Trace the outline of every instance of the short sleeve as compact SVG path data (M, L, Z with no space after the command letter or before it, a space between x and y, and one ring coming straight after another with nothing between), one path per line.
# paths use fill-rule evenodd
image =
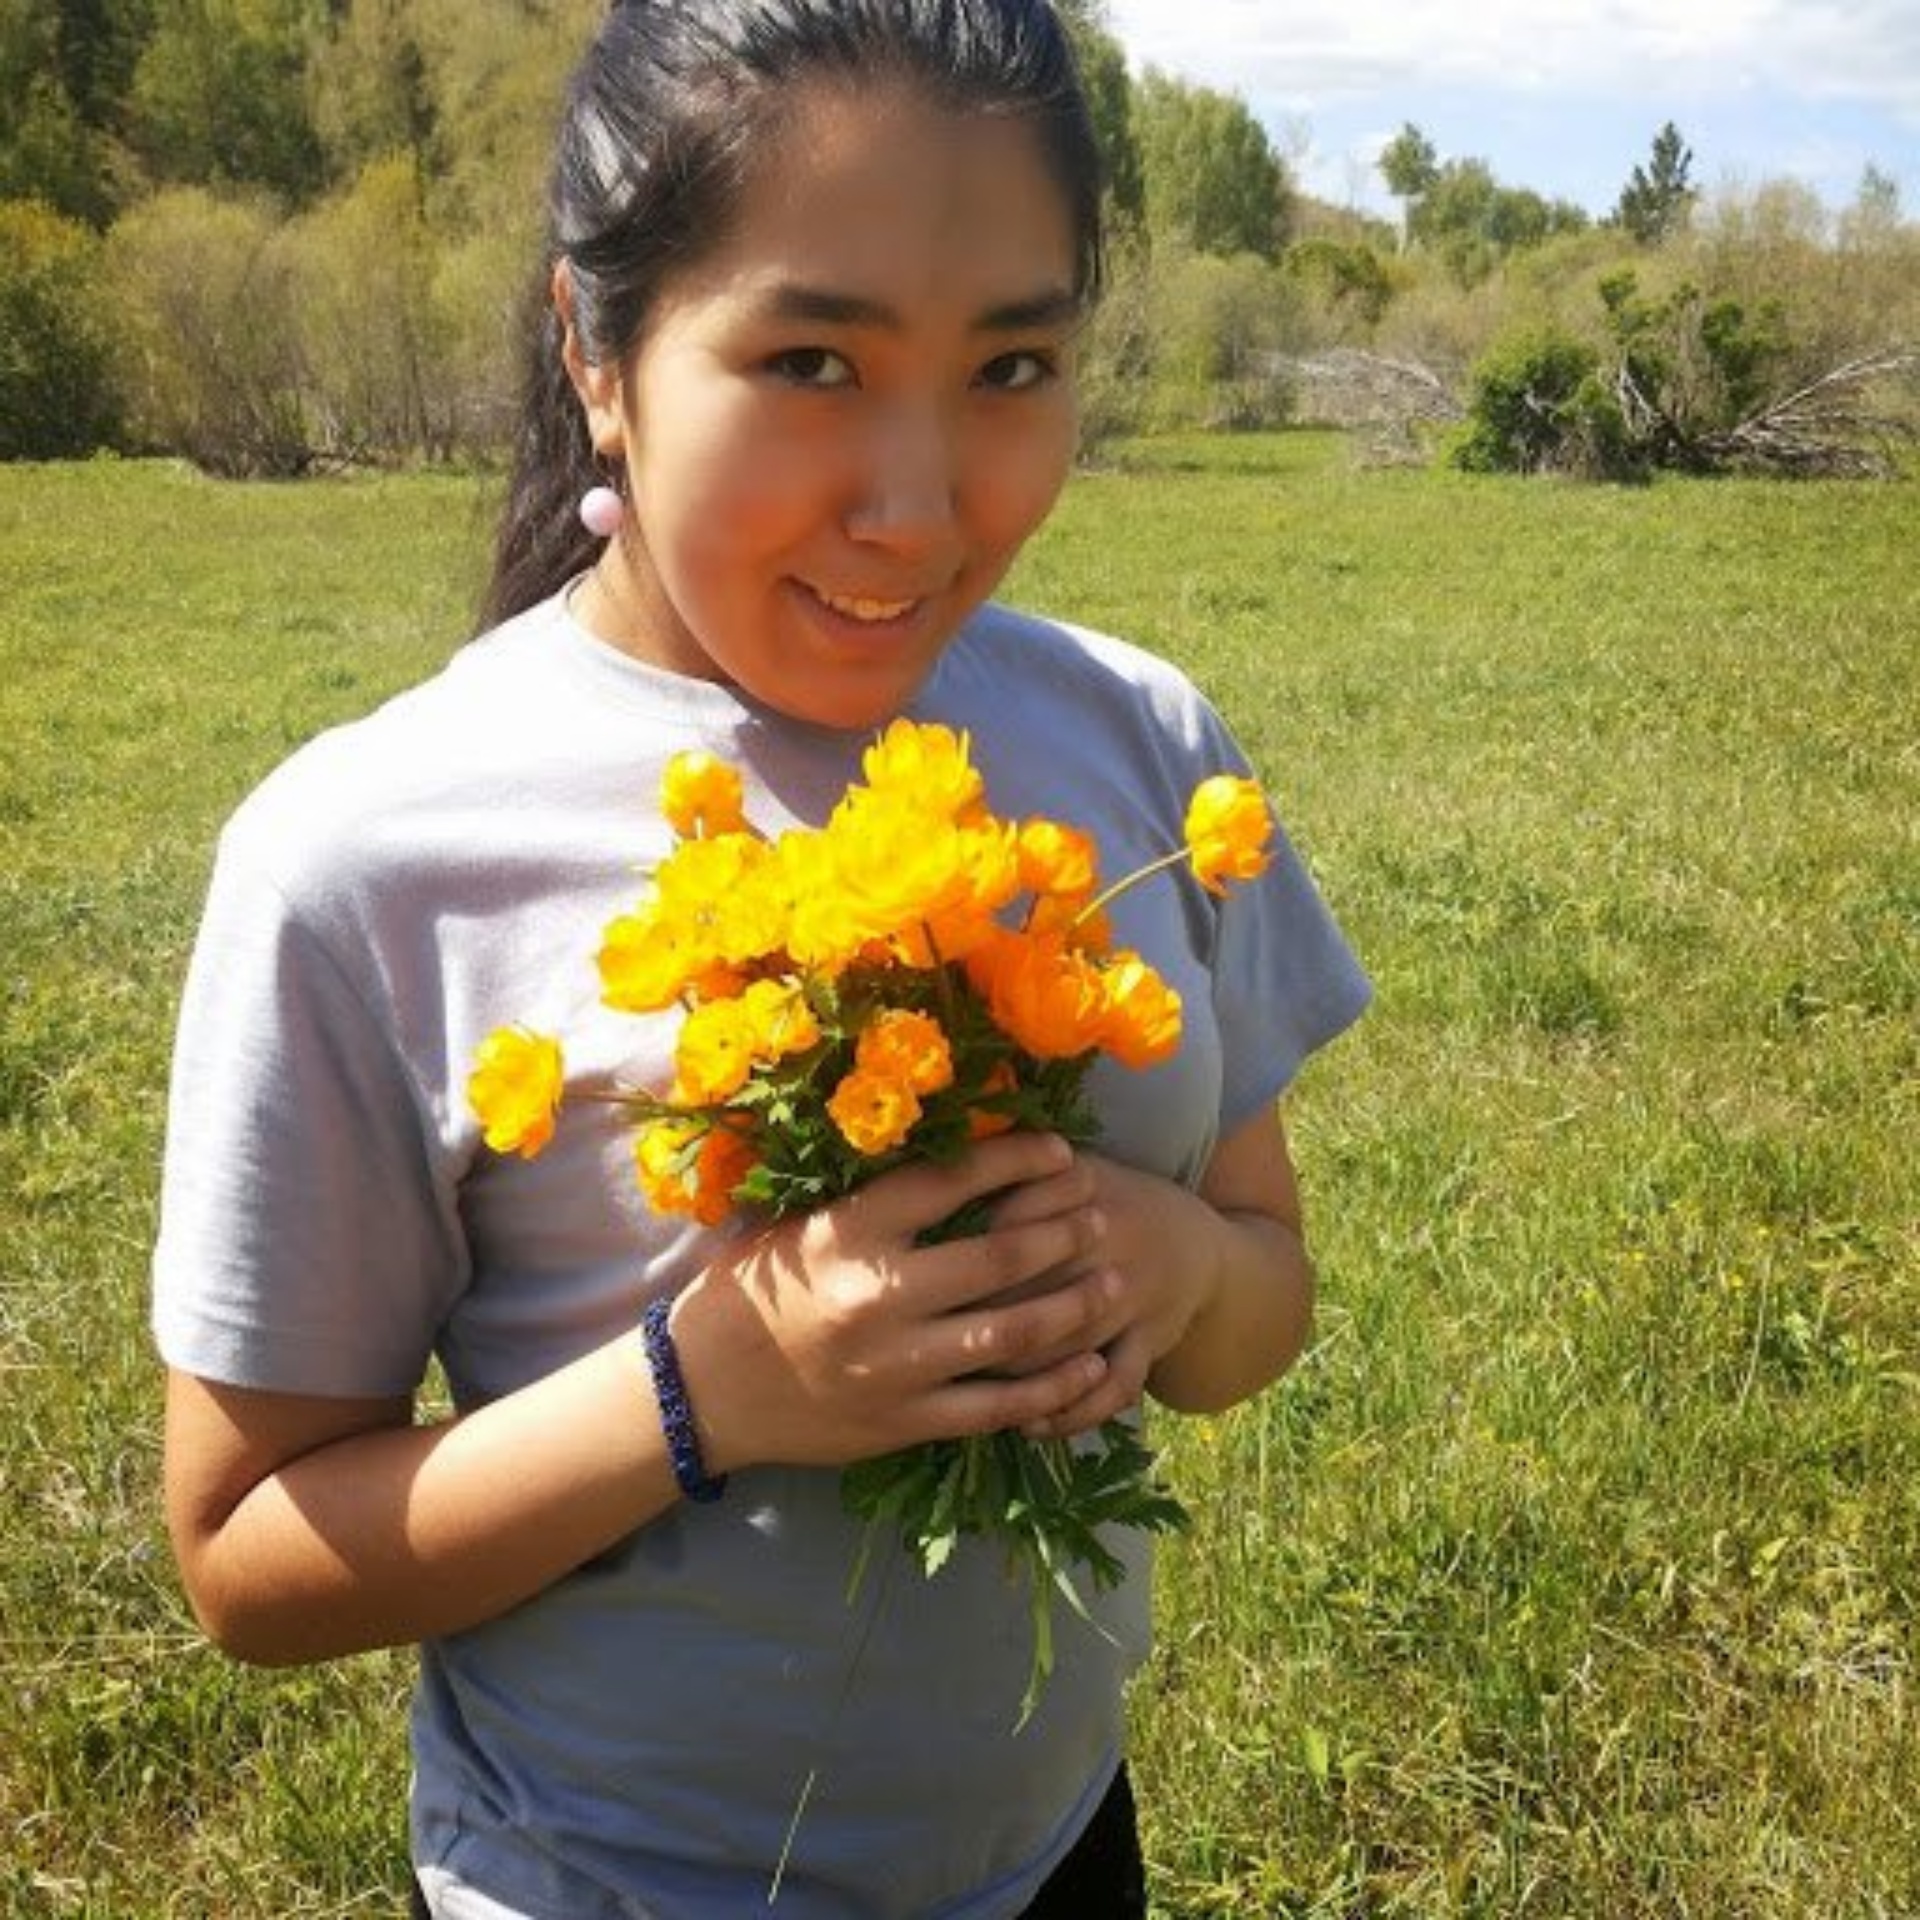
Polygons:
M1222 1137L1279 1097L1311 1056L1357 1020L1372 997L1370 983L1291 841L1276 827L1270 863L1258 880L1235 888L1221 904L1213 973L1215 1014L1225 1042L1221 1110Z
M413 1391L467 1270L456 1205L435 1169L424 1103L366 993L313 925L293 909L275 882L235 844L231 830L217 865L183 999L176 1043L154 1272L153 1327L169 1365L226 1384L319 1395L386 1396Z
M1276 820L1267 868L1255 881L1233 884L1215 904L1217 919L1211 970L1215 1016L1223 1042L1221 1138L1277 1099L1294 1080L1310 1057L1358 1019L1372 999L1370 981L1284 826ZM1193 780L1218 771L1255 778L1243 749L1213 705L1197 693L1194 729L1200 754Z

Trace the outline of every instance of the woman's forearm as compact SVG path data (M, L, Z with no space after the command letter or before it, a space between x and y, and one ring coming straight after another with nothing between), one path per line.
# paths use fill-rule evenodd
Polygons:
M1312 1326L1314 1272L1299 1230L1264 1213L1216 1212L1206 1246L1194 1253L1215 1263L1203 1303L1176 1344L1155 1362L1148 1375L1148 1391L1165 1406L1186 1413L1217 1412L1253 1396L1285 1372L1303 1351Z
M628 1338L463 1418L428 1426L382 1424L324 1436L249 1485L226 1512L175 1512L175 1530L194 1608L212 1639L240 1658L272 1666L311 1661L458 1631L508 1611L661 1513L679 1497L638 1341ZM200 1436L217 1431L236 1392L176 1376L169 1421ZM291 1418L320 1403L285 1400Z

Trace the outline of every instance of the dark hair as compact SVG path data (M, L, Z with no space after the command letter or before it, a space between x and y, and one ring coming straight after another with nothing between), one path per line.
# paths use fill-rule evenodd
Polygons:
M949 112L1019 115L1035 125L1045 158L1065 195L1077 245L1076 292L1090 304L1103 277L1099 153L1066 31L1048 0L618 0L568 86L549 188L547 247L524 325L521 406L508 496L500 522L484 620L489 626L538 602L590 564L600 544L578 524L580 495L605 478L562 361L563 330L547 291L555 261L569 265L577 342L590 364L619 361L634 347L665 284L723 239L755 159L779 125L794 82L840 77L863 86L904 80Z

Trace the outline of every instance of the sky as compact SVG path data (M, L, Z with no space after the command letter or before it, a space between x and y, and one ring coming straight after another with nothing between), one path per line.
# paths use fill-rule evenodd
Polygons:
M1442 159L1482 158L1500 181L1606 213L1665 121L1676 123L1693 155L1692 182L1709 193L1791 176L1836 210L1852 203L1869 162L1897 181L1906 218L1920 218L1920 0L1477 0L1409 6L1404 0L1108 0L1108 22L1137 72L1147 64L1243 98L1309 193L1386 214L1394 208L1373 164L1383 143L1410 120L1429 136Z

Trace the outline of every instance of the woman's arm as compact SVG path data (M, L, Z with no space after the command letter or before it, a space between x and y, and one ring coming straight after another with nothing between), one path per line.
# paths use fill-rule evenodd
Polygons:
M1163 1248L1188 1253L1173 1291L1186 1281L1186 1323L1170 1346L1157 1346L1147 1378L1148 1390L1165 1405L1184 1412L1218 1411L1250 1397L1282 1375L1303 1352L1311 1331L1315 1285L1305 1241L1297 1178L1281 1120L1276 1112L1258 1114L1218 1145L1195 1197L1173 1189L1194 1205L1179 1210L1189 1217L1176 1225L1171 1208L1161 1218Z
M283 1665L418 1640L480 1623L527 1599L664 1511L679 1497L638 1337L627 1335L463 1418L416 1426L406 1399L332 1399L230 1388L178 1373L170 1377L165 1458L169 1525L190 1600L211 1638L241 1658ZM828 1209L727 1249L676 1303L671 1321L710 1473L772 1462L836 1465L925 1440L1064 1419L1108 1371L1096 1348L1108 1335L1117 1283L1088 1257L1104 1232L1093 1171L1050 1136L1010 1135L983 1144L955 1166L903 1168ZM1054 1195L1043 1215L1010 1219L971 1239L919 1247L918 1233L974 1198L1037 1180ZM1080 1278L1027 1300L994 1299L1039 1274L1065 1268Z

